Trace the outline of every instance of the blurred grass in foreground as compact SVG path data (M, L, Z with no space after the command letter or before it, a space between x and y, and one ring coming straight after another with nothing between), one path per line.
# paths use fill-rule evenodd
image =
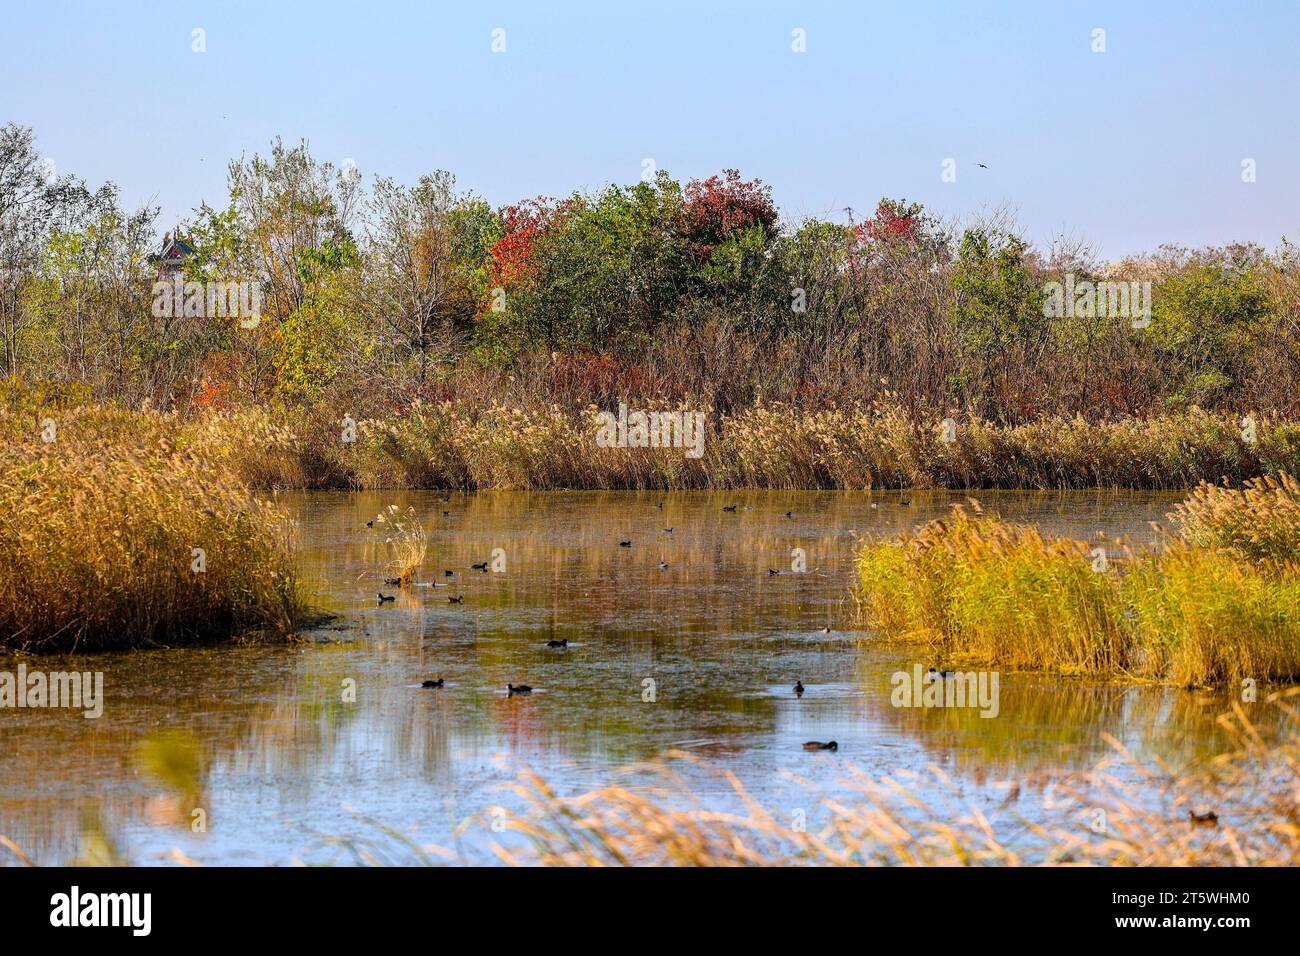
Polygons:
M792 775L785 809L777 813L751 797L734 774L715 770L729 785L735 810L706 806L678 771L711 769L699 756L679 751L623 770L625 781L570 797L557 794L542 778L526 771L510 789L523 800L524 810L493 807L457 828L455 849L420 844L411 834L356 812L357 834L315 836L321 862L369 867L491 863L461 844L463 835L479 827L491 835L487 850L497 862L518 866L987 866L1066 865L1123 866L1294 866L1300 863L1300 712L1294 706L1300 687L1272 694L1257 706L1278 708L1283 724L1275 739L1265 740L1240 704L1217 719L1232 743L1217 755L1181 769L1140 763L1116 738L1102 734L1114 752L1085 773L1040 775L975 787L932 766L922 773L870 776L841 755L815 758L843 762L833 796ZM124 864L108 837L92 826L82 863ZM2 835L0 845L22 863L33 863ZM175 849L163 858L185 864L199 863ZM1024 802L1041 798L1043 813L1023 813ZM800 820L789 807L808 808Z

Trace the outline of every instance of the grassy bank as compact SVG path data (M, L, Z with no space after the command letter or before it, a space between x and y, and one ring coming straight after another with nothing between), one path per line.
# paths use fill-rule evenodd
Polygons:
M940 423L914 419L897 407L880 405L813 412L782 405L759 406L731 414L707 416L710 429L701 458L687 458L681 449L600 448L596 443L595 409L568 411L558 406L474 409L451 404L415 406L401 416L358 422L355 443L342 442L340 424L321 413L275 414L257 409L207 420L197 428L206 441L226 433L234 467L250 482L262 487L591 489L760 488L780 489L949 488L1188 488L1202 480L1243 479L1278 470L1300 471L1300 424L1262 421L1253 444L1243 440L1237 419L1195 411L1152 419L1089 424L1079 420L1054 418L1006 429L981 421L957 422L951 442L944 442ZM279 434L281 443L242 441L238 436Z
M1240 415L1191 410L1151 417L1095 421L1048 416L1018 426L1004 426L966 416L922 418L889 401L812 409L790 404L756 404L728 412L628 399L628 410L702 412L705 438L698 447L601 447L598 406L569 401L498 404L480 393L434 404L415 402L375 419L324 404L251 405L184 416L91 403L82 388L0 382L0 447L40 448L43 425L49 421L84 445L97 439L131 443L133 435L148 435L216 465L254 489L660 489L1075 488L1184 489L1223 478L1238 482L1266 473L1300 473L1300 422L1254 415L1245 429Z
M7 440L0 451L0 646L27 651L93 650L221 640L252 629L292 633L304 614L290 542L291 526L284 514L249 491L229 465L214 457L174 446L174 422L155 413L73 408L60 415L47 443L36 430L31 441Z
M1225 477L1234 481L1281 471L1300 473L1300 424L1260 419L1253 443L1244 440L1238 418L1195 410L1151 419L1088 423L1080 419L1050 418L1014 428L977 421L957 421L947 438L940 422L916 419L892 405L808 411L782 405L763 405L724 415L709 414L702 457L687 457L682 448L599 448L596 409L557 406L487 407L457 404L419 405L384 419L359 420L344 436L346 412L255 407L188 418L148 414L133 425L132 413L92 407L51 408L31 403L4 417L0 442L31 445L44 418L70 418L89 431L110 420L118 431L148 431L223 468L248 486L264 490L316 488L551 489L647 489L1086 488L1179 489Z
M868 545L859 561L865 623L889 639L929 643L939 654L989 666L1097 675L1128 675L1187 686L1244 680L1281 681L1300 678L1300 568L1295 559L1300 538L1300 483L1285 475L1252 480L1242 489L1203 484L1171 515L1179 529L1160 550L1141 554L1102 554L1090 543L1044 537L1033 527L1011 524L963 507L896 540Z

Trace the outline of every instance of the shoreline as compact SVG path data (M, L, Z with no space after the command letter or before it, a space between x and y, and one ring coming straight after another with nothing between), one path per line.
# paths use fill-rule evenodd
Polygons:
M1193 409L1175 414L1100 422L1054 416L1015 426L915 417L894 406L853 406L812 411L785 405L759 405L710 419L698 456L694 448L602 447L600 410L552 405L475 408L447 403L414 406L398 416L357 420L322 409L276 409L259 406L189 418L103 406L84 406L56 413L64 434L73 429L77 441L132 432L129 442L147 454L164 442L228 469L234 478L255 490L609 490L613 491L750 490L1189 490L1206 481L1240 483L1266 474L1300 473L1300 422L1263 418L1245 430L1238 415ZM39 431L17 415L0 420L0 444L20 444L40 456Z

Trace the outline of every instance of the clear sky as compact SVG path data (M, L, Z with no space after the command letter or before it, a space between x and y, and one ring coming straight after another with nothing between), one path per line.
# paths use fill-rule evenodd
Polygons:
M440 167L494 203L638 179L645 158L683 180L732 167L768 183L787 218L869 209L884 195L922 201L946 217L1008 204L1036 243L1062 233L1086 240L1108 258L1170 242L1192 245L1250 239L1269 246L1300 233L1300 0L1216 2L757 2L366 2L75 2L5 3L0 61L0 121L34 126L42 154L93 183L115 180L129 203L156 202L169 222L203 201L223 202L226 160L266 149L271 137L306 138L317 157L406 180ZM957 182L941 181L941 162L956 159ZM1255 159L1257 181L1242 183L1242 160ZM794 29L806 30L806 53L792 52ZM193 29L205 30L206 53L192 52ZM492 30L505 30L505 53L492 52ZM1105 53L1093 53L1095 28L1105 29Z

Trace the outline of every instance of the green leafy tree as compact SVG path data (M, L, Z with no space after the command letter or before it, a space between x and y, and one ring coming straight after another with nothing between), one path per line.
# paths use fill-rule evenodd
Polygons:
M683 200L680 185L662 171L653 182L642 182L628 188L612 186L592 199L577 197L566 207L557 225L539 234L530 257L533 279L517 306L529 338L553 348L633 349L644 342L649 334L672 314L686 290L689 268L687 250L676 227Z
M237 160L229 165L230 210L246 244L247 272L238 281L258 281L261 287L263 317L253 337L257 376L246 378L255 398L263 396L270 386L283 395L300 398L316 390L337 368L337 363L323 363L325 343L337 344L344 330L345 314L351 306L341 301L340 288L345 284L343 273L357 262L355 243L351 229L360 198L360 176L354 171L314 160L305 142L291 148L278 139L273 142L269 156ZM268 366L275 373L270 383L263 379Z
M1049 342L1050 323L1043 308L1044 295L1042 285L1028 261L1026 244L1017 236L996 230L974 229L965 232L959 244L950 283L954 294L952 317L958 345L964 361L959 383L971 403L982 412L1007 414L1020 409L1023 381L1018 381L1017 373L1027 367Z
M1227 263L1200 262L1172 274L1161 283L1154 297L1150 333L1168 360L1173 387L1171 398L1175 403L1214 404L1244 375L1252 346L1271 329L1267 321L1274 308L1265 283L1254 266L1235 267Z
M13 376L25 371L27 352L37 316L24 303L49 301L45 291L36 287L48 239L57 231L75 229L89 212L93 198L81 181L69 176L54 176L37 151L32 129L11 124L0 126L0 373Z

